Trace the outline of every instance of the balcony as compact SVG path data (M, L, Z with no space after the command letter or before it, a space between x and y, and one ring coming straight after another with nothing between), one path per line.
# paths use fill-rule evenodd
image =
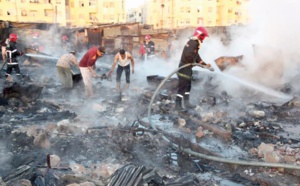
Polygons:
M28 2L33 3L39 3L39 0L31 0Z

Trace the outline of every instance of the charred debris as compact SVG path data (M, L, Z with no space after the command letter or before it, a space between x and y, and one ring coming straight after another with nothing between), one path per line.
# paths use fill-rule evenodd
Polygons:
M299 114L300 100L295 96L291 99L282 102L258 101L245 101L262 96L260 92L242 89L247 93L240 99L228 94L226 90L218 91L218 85L214 83L215 75L199 76L195 73L194 82L205 90L200 93L194 89L196 109L183 112L174 111L174 97L178 83L176 78L168 79L155 98L154 103L150 105L154 92L166 77L155 74L145 77L143 86L136 86L132 83L132 93L120 95L114 94L114 82L108 81L106 74L110 68L98 66L97 71L103 77L96 82L95 90L100 96L94 100L83 99L83 85L79 74L74 74L75 87L71 90L61 90L54 74L47 71L54 66L54 59L33 59L27 64L20 64L24 74L21 79L14 79L5 85L4 80L5 73L1 71L0 124L0 165L0 185L14 186L19 185L66 185L70 186L103 185L118 186L145 185L154 186L169 185L187 186L210 185L246 185L250 186L263 185L290 185L297 186L300 182L300 161ZM216 59L216 64L224 70L232 65L237 65L242 56L224 56ZM294 89L292 83L281 87L280 91L287 93ZM102 43L108 42L104 30L114 28L104 28ZM122 31L136 25L120 25ZM43 55L57 58L46 51ZM128 46L134 50L134 45L128 41ZM147 112L151 108L151 122ZM126 38L121 31L118 36Z

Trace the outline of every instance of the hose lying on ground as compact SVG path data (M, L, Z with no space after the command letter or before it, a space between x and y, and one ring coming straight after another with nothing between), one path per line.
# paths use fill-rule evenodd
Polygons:
M181 151L200 158L207 159L213 161L224 163L252 166L265 167L281 168L292 169L300 170L300 166L287 164L274 163L258 162L250 161L230 160L229 159L212 156L196 152L186 148L180 148ZM181 69L190 66L199 66L203 68L203 66L199 64L195 63L189 63L178 68L172 72L161 82L152 96L151 100L148 107L148 117L149 123L152 129L156 131L157 131L157 129L151 121L151 111L152 105L156 96L162 87L169 78ZM179 149L178 145L174 143L171 143L172 145L175 149ZM172 142L164 135L164 139L168 142Z

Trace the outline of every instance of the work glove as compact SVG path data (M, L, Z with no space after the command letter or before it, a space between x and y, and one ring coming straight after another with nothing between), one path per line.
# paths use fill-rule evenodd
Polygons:
M208 63L204 66L211 71L214 71L214 68L210 65L212 64Z

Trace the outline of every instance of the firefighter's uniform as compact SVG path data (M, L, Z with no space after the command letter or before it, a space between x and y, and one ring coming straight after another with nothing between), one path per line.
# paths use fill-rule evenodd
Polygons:
M179 79L178 90L176 97L176 108L181 109L191 108L196 107L189 102L189 97L191 88L192 74L192 67L194 66L189 66L179 70L177 74ZM184 65L188 64L189 63L199 63L205 65L206 65L202 60L199 54L198 55L198 51L201 45L201 43L197 38L193 37L188 41L184 47L179 65L179 68Z

